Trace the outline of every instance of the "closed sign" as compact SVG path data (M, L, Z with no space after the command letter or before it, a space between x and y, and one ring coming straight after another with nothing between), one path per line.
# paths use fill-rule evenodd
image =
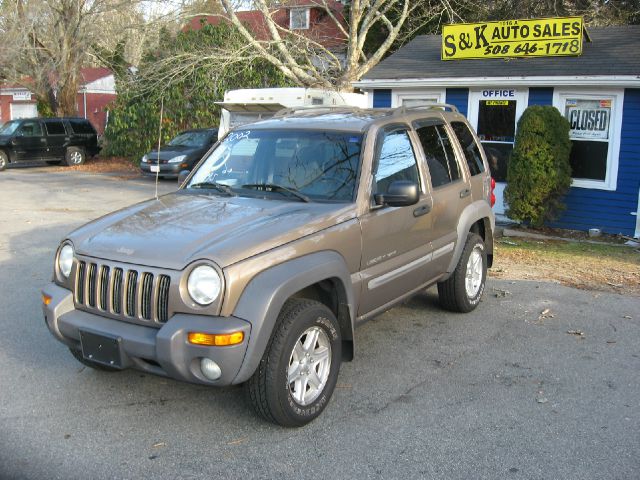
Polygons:
M611 100L581 100L567 99L565 110L565 116L570 124L570 138L575 139L598 140L607 140L609 137L609 129L611 113Z

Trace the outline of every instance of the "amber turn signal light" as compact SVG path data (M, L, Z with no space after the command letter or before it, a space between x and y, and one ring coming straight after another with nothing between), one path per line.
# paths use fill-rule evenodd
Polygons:
M194 332L188 332L188 339L189 343L197 345L214 346L228 346L242 343L244 336L244 332L241 331L228 334L214 334Z
M42 300L43 304L47 306L51 303L52 297L48 295L44 294L42 294Z

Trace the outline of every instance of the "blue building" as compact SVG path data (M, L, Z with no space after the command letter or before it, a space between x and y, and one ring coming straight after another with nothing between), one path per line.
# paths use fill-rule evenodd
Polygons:
M599 228L606 232L640 237L640 54L640 25L589 29L590 42L584 44L582 55L574 57L548 57L451 61L441 61L441 37L436 35L420 36L380 63L354 85L368 93L370 107L418 106L433 103L447 103L455 105L467 117L479 134L492 167L492 174L497 182L496 214L504 213L505 208L502 197L509 156L513 147L517 121L528 105L553 105L571 122L573 184L565 200L567 209L553 226L581 230Z

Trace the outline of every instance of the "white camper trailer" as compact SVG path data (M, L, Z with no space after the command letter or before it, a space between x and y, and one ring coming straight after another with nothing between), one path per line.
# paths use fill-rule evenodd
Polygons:
M223 107L218 134L218 138L222 138L229 130L241 125L272 117L278 111L285 108L312 106L342 106L346 105L367 108L366 95L360 94L339 92L314 88L267 88L263 89L244 89L225 91L224 102L215 102Z

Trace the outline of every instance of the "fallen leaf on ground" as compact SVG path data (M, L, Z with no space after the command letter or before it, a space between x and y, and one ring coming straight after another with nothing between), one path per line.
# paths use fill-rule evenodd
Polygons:
M156 448L167 446L166 445L166 443L164 442L160 442L156 443L151 447Z
M579 336L584 336L584 332L580 330L569 330L565 333Z
M228 445L239 445L243 443L247 440L248 440L248 437L244 437L244 438L239 439L228 442Z

